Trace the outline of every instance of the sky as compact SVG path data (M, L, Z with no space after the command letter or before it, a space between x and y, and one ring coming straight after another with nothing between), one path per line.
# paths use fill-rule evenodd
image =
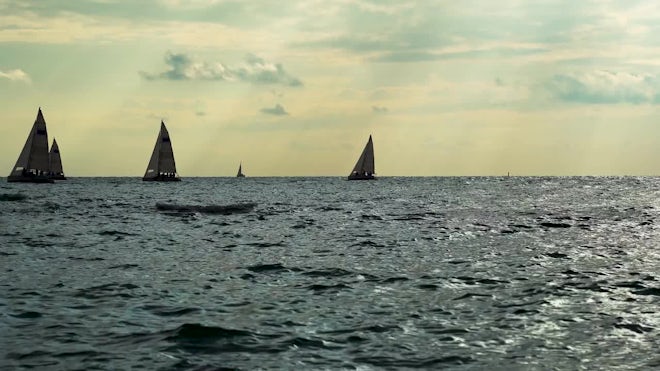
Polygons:
M9 175L41 106L51 138L59 143L65 173L70 176L143 176L163 119L171 137L180 176L234 176L240 161L247 176L344 176L349 174L369 136L373 136L378 176L542 175L660 175L660 2L631 0L460 0L139 0L0 0L0 167Z

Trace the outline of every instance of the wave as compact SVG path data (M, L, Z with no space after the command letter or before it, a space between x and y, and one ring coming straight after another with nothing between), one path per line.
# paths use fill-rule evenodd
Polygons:
M624 329L640 334L642 334L653 331L653 328L634 323L619 323L614 325L615 328Z
M652 287L644 289L634 291L631 293L638 295L649 295L660 296L660 288Z
M366 326L361 327L349 328L342 328L338 329L328 330L319 331L319 333L324 334L337 335L358 333L356 334L365 333L384 333L393 331L400 330L400 327L396 325L380 325L376 325Z
M136 297L132 294L128 293L140 287L132 284L124 284L110 283L77 290L72 296L89 299L110 298L117 297L126 299Z
M292 269L286 267L278 263L273 264L262 264L250 266L246 267L246 269L252 272L259 273L279 273L291 271Z
M136 234L121 231L113 230L106 230L99 232L98 235L105 236L136 236Z
M320 269L309 271L302 273L303 275L313 277L330 277L328 278L347 276L354 275L355 273L339 268L330 268L326 269Z
M186 205L162 203L156 203L156 208L161 211L184 212L196 212L210 214L216 214L227 215L239 213L246 213L252 211L257 204L255 203L244 203L224 205Z
M222 327L208 326L197 324L190 324L186 323L175 329L171 335L166 338L166 340L181 341L202 341L228 339L239 337L249 337L253 334L248 331L228 329Z
M382 367L386 369L395 368L424 368L428 369L445 366L454 365L464 365L473 362L474 358L470 357L460 356L452 355L454 356L437 357L419 358L417 359L412 357L403 359L399 358L383 356L379 356L357 357L353 359L353 362L370 364L378 367Z
M570 228L571 226L571 224L558 222L543 222L539 223L540 226L548 228Z
M317 294L324 291L331 290L333 291L341 289L346 289L350 288L350 287L342 283L337 283L339 284L332 284L328 285L320 284L314 284L307 286L307 288L313 291Z
M278 353L288 349L288 345L284 346L271 343L273 339L282 337L279 335L273 335L261 334L249 331L227 328L216 326L207 326L195 323L186 323L173 330L168 331L168 336L164 339L176 345L165 350L177 352L182 350L189 353L202 353L210 354L239 352L242 353Z
M42 316L41 312L29 311L28 312L24 312L17 314L16 314L11 315L12 317L24 319L31 319L43 317Z
M0 201L20 201L24 200L28 198L28 196L18 193L14 194L2 193L4 194L0 194Z

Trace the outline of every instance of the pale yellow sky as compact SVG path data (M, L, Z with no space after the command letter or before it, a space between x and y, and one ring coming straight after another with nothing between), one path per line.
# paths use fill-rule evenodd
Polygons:
M149 160L161 119L165 120L171 136L180 176L234 176L240 160L248 176L346 175L350 172L369 135L373 134L377 173L382 176L490 175L659 175L658 119L660 50L657 46L660 5L647 1L551 1L536 2L471 0L458 3L451 1L373 1L365 0L311 1L147 0L139 2L111 0L21 1L0 0L0 168L9 173L24 143L39 106L43 109L51 141L56 136L61 151L64 169L68 176L142 176Z

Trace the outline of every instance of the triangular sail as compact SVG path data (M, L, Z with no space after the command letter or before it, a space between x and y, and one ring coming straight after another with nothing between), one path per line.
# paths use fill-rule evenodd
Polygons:
M161 131L160 135L161 139L161 142L159 150L160 153L159 158L159 171L163 173L176 173L176 167L173 152L172 146L169 134L163 122L161 122Z
M371 134L367 143L356 164L351 173L354 174L364 174L366 173L370 175L375 174L375 165L373 144Z
M46 123L40 108L39 108L37 116L29 135L10 176L21 176L24 171L31 171L36 172L40 171L45 173L49 171L49 160L48 143Z
M59 148L57 143L55 139L53 139L53 144L52 144L49 156L50 163L49 168L51 173L57 175L64 174L63 170Z
M147 168L144 178L150 178L157 177L159 174L166 173L176 174L176 167L170 137L164 123L161 120L161 125L158 137Z
M146 171L144 176L145 178L157 176L159 172L158 169L160 149L161 138L162 134L162 129L158 135L156 143L153 151Z
M242 177L246 176L242 173L242 163L239 164L238 174L237 172L237 177Z

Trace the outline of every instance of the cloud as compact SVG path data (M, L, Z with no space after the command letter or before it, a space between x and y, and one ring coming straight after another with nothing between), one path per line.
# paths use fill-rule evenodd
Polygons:
M600 104L607 104L628 103L632 104L655 103L660 102L660 80L653 75L624 72L615 72L604 70L599 70L581 74L557 74L546 85L546 89L556 98L566 102Z
M379 62L423 62L440 60L461 59L477 59L486 57L493 58L507 58L546 53L548 49L527 45L518 45L520 46L502 47L494 46L485 48L481 47L468 50L443 52L427 52L423 51L401 52L386 53L375 58L373 60Z
M260 109L260 112L267 114L280 116L283 115L288 115L289 113L285 110L283 106L277 103L274 107L270 108L264 108Z
M233 71L241 80L247 81L260 84L281 84L291 86L302 86L302 82L297 78L290 75L285 71L281 64L274 64L266 61L254 55L248 55L244 64Z
M213 6L221 2L223 0L160 0L159 2L168 7L175 8L205 8Z
M388 111L387 107L381 106L372 106L372 112L382 114L387 113Z
M198 62L194 61L184 54L175 54L168 51L165 56L165 62L170 68L162 73L152 74L141 71L140 73L146 80L156 80L160 79L167 80L231 80L232 76L228 68L220 63L216 63Z
M0 78L5 78L11 81L19 81L27 83L31 82L29 75L20 69L16 69L12 70L4 71L0 70Z
M199 80L216 81L220 80L229 81L241 81L256 84L276 84L295 87L302 86L302 81L286 72L281 64L276 64L268 62L263 59L251 54L247 56L245 62L241 65L235 68L231 68L219 62L214 62L196 61L185 54L181 53L178 54L167 52L165 56L165 63L170 67L165 71L154 74L142 71L139 74L148 80L170 80L174 81L187 80Z

